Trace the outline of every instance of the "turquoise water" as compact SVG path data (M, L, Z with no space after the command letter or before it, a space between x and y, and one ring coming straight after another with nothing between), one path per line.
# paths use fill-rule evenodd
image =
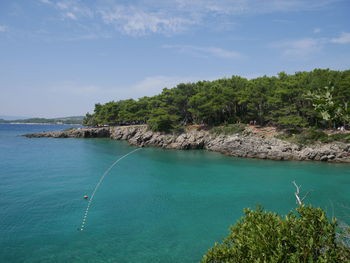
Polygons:
M302 162L284 162L233 158L206 151L179 151L145 148L126 157L113 168L100 187L90 208L85 230L81 232L77 230L81 223L87 203L82 197L86 194L90 195L101 176L115 160L134 149L126 143L104 139L55 139L51 138L29 139L18 135L26 133L67 128L67 126L17 125L0 125L0 263L35 262L198 262L209 247L227 235L229 226L242 216L242 209L260 204L267 209L284 214L296 206L291 181L295 180L306 190L314 189L306 202L325 208L330 216L334 215L345 221L350 211L350 175L350 165Z

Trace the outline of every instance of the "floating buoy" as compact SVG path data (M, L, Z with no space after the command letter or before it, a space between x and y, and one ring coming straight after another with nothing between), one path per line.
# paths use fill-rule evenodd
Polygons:
M88 199L88 196L86 195L85 194L83 198L85 199Z

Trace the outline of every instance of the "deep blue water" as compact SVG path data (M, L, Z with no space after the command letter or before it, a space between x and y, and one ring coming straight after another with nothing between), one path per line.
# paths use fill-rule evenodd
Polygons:
M117 164L107 176L97 192L89 212L85 230L81 232L77 230L81 223L87 203L82 197L86 194L90 195L101 176L115 160L134 149L125 143L106 139L79 139L27 138L18 135L34 132L63 129L69 126L45 125L16 125L0 124L0 263L38 262L198 262L209 247L227 235L229 226L242 216L242 209L260 204L269 209L284 215L296 206L291 181L295 180L306 190L314 189L306 202L323 208L343 221L349 213L350 201L350 165L302 162L284 162L226 157L221 154L203 151L180 151L145 148L130 155Z

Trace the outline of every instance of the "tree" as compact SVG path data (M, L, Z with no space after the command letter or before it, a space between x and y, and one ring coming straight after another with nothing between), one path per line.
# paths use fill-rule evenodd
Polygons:
M179 117L178 116L169 114L169 113L162 109L158 109L152 113L152 116L148 121L149 128L153 131L169 132L173 130L177 127Z
M85 126L94 126L98 125L98 124L97 120L96 120L94 115L87 113L83 120L83 123L81 123Z
M320 113L324 120L332 122L334 127L341 122L344 126L350 119L350 112L347 101L343 104L338 102L334 100L333 95L334 91L334 87L329 88L327 86L321 89L316 92L309 92L307 95L310 100L312 100L315 110Z
M154 123L155 120L165 122L165 118L173 126L177 126L193 124L201 124L216 126L238 122L248 123L255 120L261 125L273 125L283 127L301 127L308 126L325 127L332 122L337 125L350 122L350 114L348 104L350 100L350 70L344 71L334 71L327 69L316 69L311 72L298 72L294 74L287 74L283 72L271 77L265 76L248 80L238 76L210 81L199 81L195 83L182 83L173 88L166 88L158 95L150 97L144 97L137 100L130 99L108 102L104 104L96 104L94 113L86 117L100 125L120 125L140 123ZM324 89L318 87L334 86L333 90L329 88L329 93ZM158 111L162 111L167 117L156 116ZM177 118L167 118L173 116Z

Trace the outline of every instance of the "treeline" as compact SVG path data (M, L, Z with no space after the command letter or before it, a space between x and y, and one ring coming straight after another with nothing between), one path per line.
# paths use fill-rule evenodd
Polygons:
M273 77L264 76L249 80L239 76L234 76L213 81L201 81L194 83L182 83L171 89L166 88L158 95L151 97L143 97L137 100L130 99L110 102L103 104L95 104L94 113L85 115L84 125L115 125L147 123L152 130L168 131L189 124L205 124L211 126L237 122L246 123L255 122L261 125L273 125L283 127L300 127L313 126L322 128L331 126L344 125L349 121L350 111L347 104L350 100L350 70L342 71L337 71L326 69L316 69L310 72L298 72L294 74L279 73Z

